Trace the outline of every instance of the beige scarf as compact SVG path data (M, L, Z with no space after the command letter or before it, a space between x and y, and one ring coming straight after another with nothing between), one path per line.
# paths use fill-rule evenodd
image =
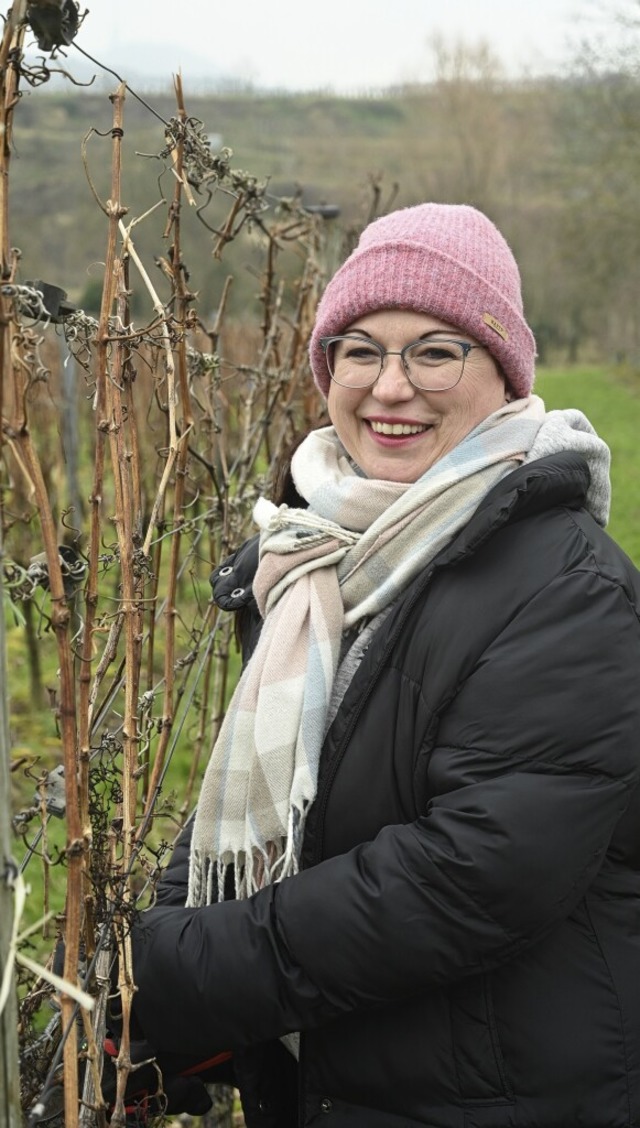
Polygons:
M305 816L315 796L320 752L343 631L377 614L391 603L468 521L488 492L526 458L532 458L546 427L544 405L536 396L508 404L479 425L415 483L409 485L366 479L352 467L332 427L311 433L297 450L291 467L297 489L309 504L306 510L277 507L262 499L253 513L262 529L260 563L253 588L265 621L258 644L234 694L204 777L193 833L188 904L203 905L224 894L226 871L232 869L237 898L297 872ZM563 420L541 451L575 448L574 430L581 430L592 447L607 450L581 415L579 424Z

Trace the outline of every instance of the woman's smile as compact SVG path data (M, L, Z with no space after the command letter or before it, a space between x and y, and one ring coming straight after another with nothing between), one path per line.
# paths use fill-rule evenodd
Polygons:
M398 441L423 434L430 426L425 423L416 423L404 420L369 418L364 421L369 425L373 433L382 441L392 439L391 445L397 445Z

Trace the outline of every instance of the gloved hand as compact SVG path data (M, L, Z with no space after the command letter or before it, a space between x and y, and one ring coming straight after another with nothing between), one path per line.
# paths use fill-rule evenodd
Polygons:
M212 1101L205 1087L206 1082L233 1082L230 1053L221 1053L206 1061L197 1063L174 1055L156 1055L149 1043L142 1040L131 1040L130 1053L133 1068L128 1076L125 1094L126 1125L132 1128L143 1128L155 1117L168 1114L187 1113L191 1115L203 1115L212 1107ZM104 1044L105 1051L102 1082L103 1095L111 1112L115 1102L118 1072L114 1063L119 1053L116 1038L106 1037Z
M153 1047L148 1043L132 1017L131 1025L130 1056L132 1064L125 1091L126 1128L145 1128L155 1118L169 1114L187 1113L193 1116L202 1116L211 1108L213 1103L205 1087L207 1083L235 1084L231 1052L221 1052L206 1060L194 1062L193 1057L169 1054L157 1054ZM112 971L113 994L108 1001L108 1026L110 1030L103 1042L104 1054L102 1080L102 1093L110 1115L115 1105L118 1074L115 1062L118 1056L122 1029L122 1019L119 996L116 991L117 966ZM65 948L62 941L58 941L55 949L53 968L60 976L63 972Z
M141 1128L162 1115L186 1113L197 1117L209 1111L213 1103L205 1087L208 1082L236 1085L231 1052L220 1052L206 1060L194 1060L195 1057L157 1051L146 1038L138 1023L134 1012L130 1018L129 1034L132 1069L128 1075L124 1098L127 1128ZM122 1015L120 994L117 990L117 967L115 960L111 972L112 993L107 1001L107 1034L104 1041L104 1059L102 1081L103 1096L111 1113L115 1104L118 1075L116 1064L122 1037Z

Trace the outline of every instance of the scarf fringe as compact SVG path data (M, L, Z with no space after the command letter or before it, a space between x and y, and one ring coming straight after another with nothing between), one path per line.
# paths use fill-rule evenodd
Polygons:
M234 900L245 899L265 887L279 882L298 873L300 868L300 855L306 814L292 806L289 812L287 835L278 846L272 843L265 847L254 844L232 853L228 851L218 858L211 852L192 849L189 867L189 890L186 905L190 907L200 907L225 900L225 893L230 873L233 877ZM247 858L251 858L251 863L247 866Z

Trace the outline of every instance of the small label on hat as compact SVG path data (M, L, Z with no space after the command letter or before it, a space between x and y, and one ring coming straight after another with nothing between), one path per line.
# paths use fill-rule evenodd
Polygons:
M503 340L508 341L509 337L509 332L494 316L486 312L483 315L483 321L499 335Z

